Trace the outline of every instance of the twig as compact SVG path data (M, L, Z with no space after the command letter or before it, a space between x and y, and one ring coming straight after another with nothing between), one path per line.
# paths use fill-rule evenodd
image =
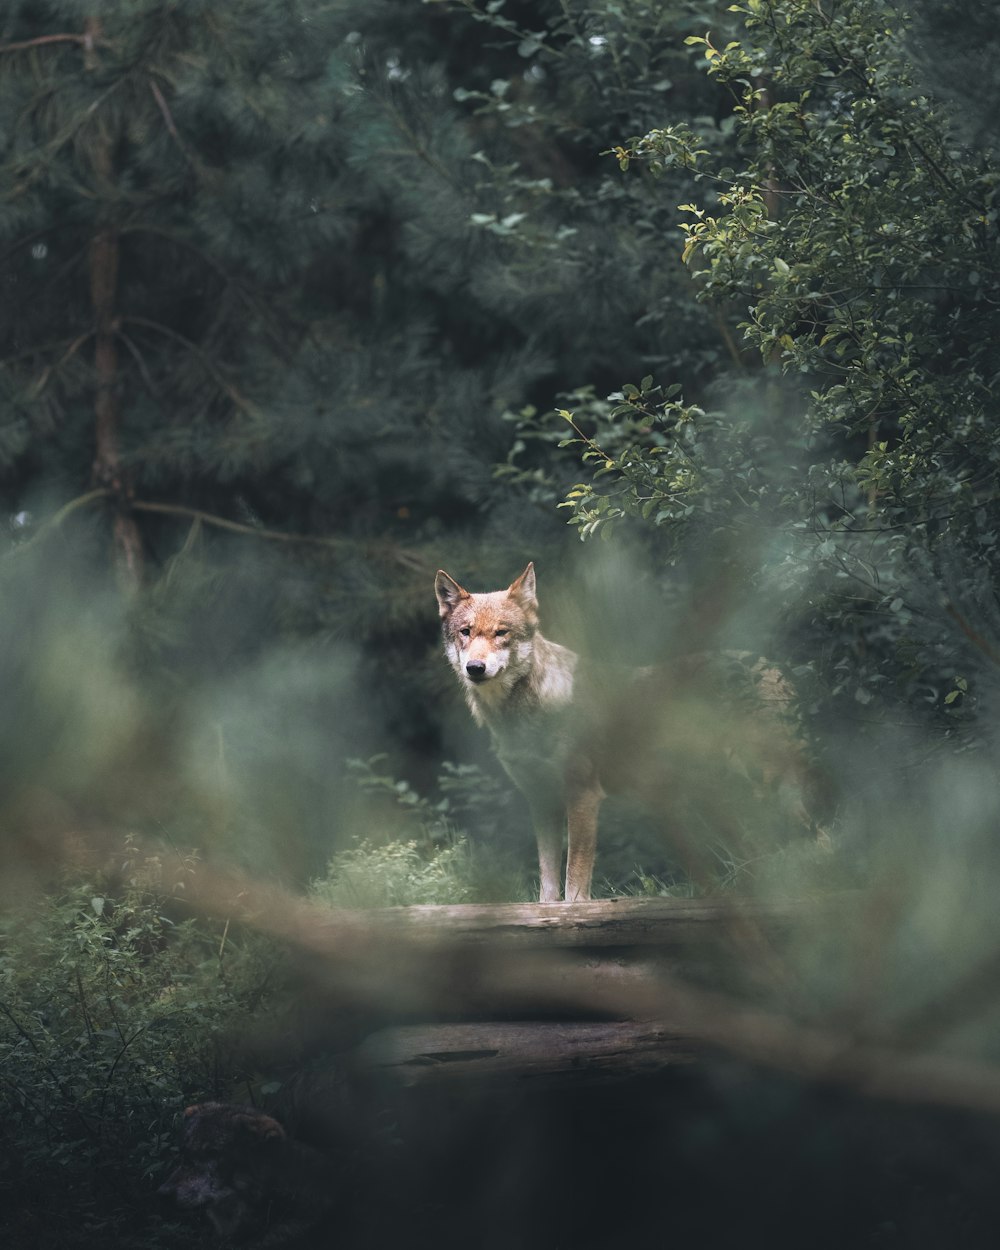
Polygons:
M61 33L37 37L24 41L0 45L0 53L12 52L24 50L39 46L63 42L72 42L89 50L95 45L110 47L110 41L100 38L96 38L90 34Z
M31 399L37 398L44 389L53 373L57 373L76 352L92 337L95 331L89 330L74 340L57 363L46 366L32 388Z
M194 168L198 169L198 163L183 141L177 128L166 100L155 79L151 75L148 80L151 92L162 115L168 131L184 159Z
M65 1102L76 1117L87 1134L92 1137L96 1136L95 1130L81 1109L76 1098L60 1077L53 1065L45 1059L39 1047L30 1033L26 1031L6 1004L0 1000L0 1010L7 1018L16 1031L29 1046L38 1058L42 1066L51 1078Z
M953 604L949 602L945 604L945 612L959 627L962 632L973 644L980 651L995 665L1000 666L1000 654L990 642L979 634Z
M733 362L740 369L746 372L747 364L734 339L721 309L715 305L714 312L714 320L728 352Z
M134 511L187 518L231 532L269 541L324 547L330 549L344 549L355 545L351 539L329 536L291 533L240 523L196 508L180 505L131 499L127 501L127 508ZM31 548L49 536L75 511L100 500L112 497L117 493L110 487L99 487L68 502L43 524L32 537L12 548L7 554L13 556ZM390 542L376 543L361 544L369 550L380 550L405 568L423 571L432 567L415 554ZM189 549L193 537L190 531L183 549Z
M119 328L117 332L117 337L126 347L132 356L141 375L151 395L158 398L159 393L148 367L139 349L125 333Z
M348 540L326 536L303 535L258 527L234 521L197 509L181 505L135 500L130 505L136 511L188 517L225 530L272 541L318 545L337 548L348 545Z
M122 318L122 322L137 325L151 330L183 345L200 360L206 370L237 407L247 415L255 419L262 415L261 410L251 401L244 398L236 387L228 381L208 354L200 346L171 328L148 318L134 315Z
M35 546L61 526L65 519L75 511L96 501L110 496L112 492L109 487L99 487L75 498L64 505L37 530L30 538L10 550L9 555L16 555Z
M596 443L592 438L588 436L578 427L572 414L566 410L559 410L560 414L585 446L594 454L602 458L608 466L614 465L614 458Z

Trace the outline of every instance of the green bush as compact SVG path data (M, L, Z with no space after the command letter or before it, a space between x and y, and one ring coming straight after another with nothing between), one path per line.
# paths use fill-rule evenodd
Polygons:
M421 854L416 841L392 842L379 846L362 839L352 848L338 854L331 860L325 876L312 882L311 894L319 901L338 907L382 907L418 904L444 904L470 901L472 889L469 877L469 858L467 844L462 839L427 854Z
M431 793L423 793L407 780L397 778L388 766L386 754L379 754L366 760L351 759L346 764L358 788L361 804L356 823L362 830L351 847L333 856L324 875L310 885L313 897L331 906L371 907L499 901L534 897L535 887L526 877L533 859L514 855L510 846L510 829L504 819L513 793L511 787L475 765L444 762Z
M196 869L195 856L179 857L171 867L162 857L142 852L130 838L113 871L67 874L59 890L37 898L0 922L0 1080L3 1093L2 1129L12 1162L0 1175L0 1204L7 1213L7 1243L69 1246L91 1242L100 1233L125 1246L144 1221L176 1136L175 1116L187 1102L229 1095L240 1080L231 1043L239 1024L263 1006L275 957L273 949L252 935L235 937L185 915L184 891ZM170 1232L157 1217L156 1232L142 1231L141 1244L146 1248Z

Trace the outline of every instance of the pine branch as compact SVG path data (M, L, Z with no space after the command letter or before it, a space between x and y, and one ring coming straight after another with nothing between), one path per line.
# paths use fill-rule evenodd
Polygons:
M298 534L264 528L238 522L188 506L137 500L131 502L131 507L137 511L190 518L225 530L270 541L318 545L337 549L354 545L347 539L324 536Z
M72 141L109 97L120 88L128 79L120 78L113 82L90 103L82 114L75 115L71 121L43 147L38 149L39 155L48 158L35 160L33 166L21 182L16 183L11 190L8 197L10 201L28 192L49 170L50 164L68 143Z
M32 388L31 399L37 399L48 383L53 373L58 373L66 363L94 334L95 330L88 330L73 341L58 362L46 366Z
M133 315L121 319L123 323L133 324L146 328L164 336L182 345L198 358L213 379L239 409L247 415L255 419L260 419L263 415L260 409L251 401L242 396L238 389L226 379L209 355L198 345L179 333L160 323L147 318Z
M252 313L262 321L273 346L287 364L290 360L287 347L281 336L281 325L274 316L270 305L245 286L243 282L228 271L222 263L191 241L161 226L143 222L124 226L120 234L145 234L164 239L175 247L189 252L215 273L228 289L234 291ZM286 322L303 330L307 329L306 323L299 320L285 310Z
M200 164L188 149L181 137L174 120L168 104L156 81L151 75L148 80L151 92L159 110L164 119L168 132L187 163L196 170L200 170Z
M127 505L134 511L162 514L188 518L226 530L267 540L338 547L350 545L348 540L322 536L301 535L261 528L233 521L202 510L180 505L132 499ZM117 492L111 487L103 486L87 492L71 500L45 521L30 539L14 548L9 554L20 553L40 543L62 525L72 513L95 502L113 497Z
M44 522L31 538L10 549L8 556L16 555L37 545L57 530L72 513L97 501L109 497L112 493L109 487L98 487L71 500L61 507L54 515Z
M360 543L348 538L290 533L241 523L189 506L131 499L126 504L131 511L178 517L209 525L231 532L268 541L317 546L338 550L361 547L379 552L405 567L422 571L432 567L414 553L389 541L372 541ZM80 495L64 505L51 517L43 523L31 538L11 549L7 554L13 556L38 545L55 532L72 513L93 503L115 496L117 492L110 487L100 487Z
M0 53L21 51L44 45L58 43L71 42L90 50L95 46L112 47L111 41L90 34L61 33L41 36L29 40L0 45Z
M138 348L129 337L119 329L117 337L125 346L134 359L137 368L151 395L155 398L159 398L159 391L154 381L144 358Z

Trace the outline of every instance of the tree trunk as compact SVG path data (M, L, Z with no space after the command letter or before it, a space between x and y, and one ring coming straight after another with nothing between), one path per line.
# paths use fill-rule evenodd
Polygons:
M741 897L712 898L622 898L571 903L482 905L476 904L409 906L364 912L332 911L328 925L332 935L345 923L374 939L393 936L411 946L422 943L459 942L467 946L484 945L493 950L546 951L571 948L589 950L652 948L660 954L704 952L707 946L720 950L735 944L745 948L747 931L781 931L823 915L845 900L763 902Z
M541 1022L533 1021L404 1026L386 1029L370 1036L355 1054L355 1062L409 1086L468 1080L482 1081L513 1076L553 1083L565 1078L575 1083L646 1074L668 1067L692 1064L705 1050L696 1040L650 1022Z
M98 226L89 248L89 274L95 338L95 454L92 471L93 484L110 490L114 509L113 529L114 559L123 585L131 590L141 583L143 564L142 538L129 506L130 486L120 460L120 433L121 415L117 342L118 318L116 305L120 249L118 232L111 224ZM110 136L99 132L93 158L94 167L100 181L110 181L113 170ZM92 69L96 63L95 44L100 32L99 19L89 18L86 25L85 64Z

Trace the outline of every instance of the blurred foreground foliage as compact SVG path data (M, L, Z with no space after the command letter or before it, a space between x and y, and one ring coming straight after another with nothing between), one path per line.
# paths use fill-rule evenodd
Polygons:
M405 782L429 793L443 757L493 772L435 652L429 576L442 564L473 586L503 585L531 557L540 566L545 629L575 647L634 664L709 644L757 648L789 663L837 778L839 738L921 723L935 748L989 747L996 681L996 488L992 365L996 158L975 120L991 98L930 55L950 11L942 0L909 17L886 0L704 4L298 3L280 10L245 0L220 15L151 0L117 0L89 18L73 3L15 4L2 19L0 259L10 297L1 326L0 488L10 524L3 611L18 711L4 765L15 776L12 824L34 832L47 824L164 833L306 880L363 830L347 816L339 760L389 749ZM114 776L118 749L141 785Z
M235 0L224 8L149 0L15 0L0 15L0 490L8 534L0 566L0 849L7 902L3 956L4 1131L16 1155L0 1181L41 1204L58 1181L71 1195L50 1245L120 1234L154 1246L159 1232L124 1228L157 1173L179 1107L263 1079L238 1064L227 1038L268 1011L278 956L263 938L191 917L183 905L187 848L339 906L529 899L533 854L525 812L471 727L438 650L430 579L440 564L477 590L505 585L531 557L538 563L546 634L619 663L644 664L694 647L751 647L783 661L799 686L805 729L841 799L832 852L767 844L749 816L737 845L702 831L714 868L705 882L688 881L659 832L609 807L598 870L608 893L808 893L865 882L874 898L868 926L802 951L792 1009L918 1039L990 1060L1000 643L997 370L999 154L993 127L998 41L990 5L846 0L556 2Z
M195 855L160 857L126 838L110 867L64 873L42 900L9 908L3 920L0 962L0 1065L2 1069L4 1166L0 1176L6 1245L87 1245L99 1238L120 1245L169 1245L169 1231L140 1217L172 1157L178 1115L185 1104L199 1098L246 1098L251 1075L235 1059L235 1041L248 1022L265 1014L278 986L279 955L273 945L244 927L229 940L228 925L193 920L184 893L198 873Z

